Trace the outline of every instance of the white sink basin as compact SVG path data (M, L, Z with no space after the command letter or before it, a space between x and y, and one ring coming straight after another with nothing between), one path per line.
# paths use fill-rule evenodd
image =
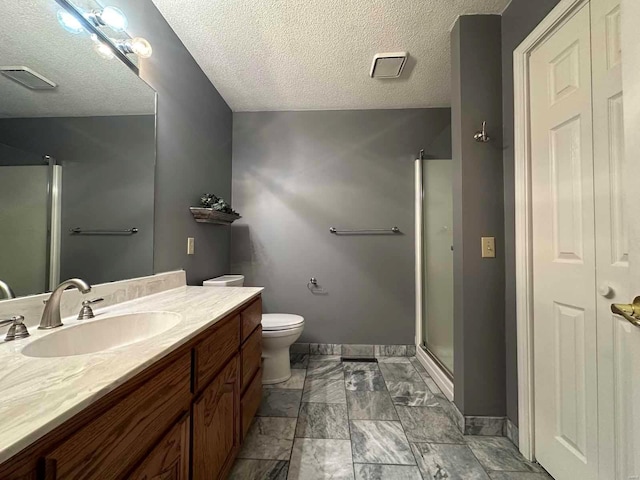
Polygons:
M138 342L160 334L174 327L180 322L181 318L180 314L169 312L147 312L143 313L131 313L91 320L69 327L64 327L25 346L22 352L25 356L42 358L72 356L99 352Z

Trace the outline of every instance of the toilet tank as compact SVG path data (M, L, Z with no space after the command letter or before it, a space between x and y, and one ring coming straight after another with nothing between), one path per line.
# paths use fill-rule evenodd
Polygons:
M207 280L203 281L203 286L224 287L234 286L235 287L240 287L244 285L244 275L225 275Z

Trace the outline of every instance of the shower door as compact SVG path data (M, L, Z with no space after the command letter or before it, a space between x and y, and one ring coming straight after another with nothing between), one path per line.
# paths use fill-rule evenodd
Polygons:
M422 261L420 266L421 286L421 346L442 368L448 376L452 377L454 368L453 361L453 249L452 223L453 219L452 200L452 160L418 160L422 166L418 169L421 203L419 225L422 231L420 248Z

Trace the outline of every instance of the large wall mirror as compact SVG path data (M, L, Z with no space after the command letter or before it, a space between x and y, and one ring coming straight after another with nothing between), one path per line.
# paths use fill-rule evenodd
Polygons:
M156 94L135 72L136 58L128 64L99 42L94 34L69 18L62 2L51 0L32 0L23 2L4 2L0 19L3 40L0 44L0 279L0 299L8 297L8 286L16 297L50 291L61 280L78 276L93 284L153 274L153 246ZM103 31L110 38L126 38L126 33ZM98 3L91 1L93 8L101 8Z

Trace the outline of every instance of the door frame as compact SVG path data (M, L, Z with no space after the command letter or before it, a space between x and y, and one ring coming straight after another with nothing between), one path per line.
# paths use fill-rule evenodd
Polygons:
M564 25L566 21L591 0L561 0L558 4L513 52L514 86L515 172L515 236L516 282L517 354L518 388L519 448L524 457L531 461L535 460L534 415L534 381L533 316L533 264L532 253L533 239L532 225L530 113L529 60L531 53L544 41Z

